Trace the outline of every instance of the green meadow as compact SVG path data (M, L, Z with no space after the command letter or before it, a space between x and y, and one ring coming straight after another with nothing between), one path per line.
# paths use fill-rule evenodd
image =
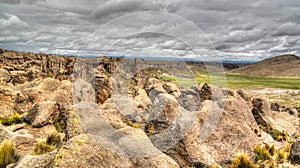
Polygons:
M274 88L295 89L300 89L300 78L291 78L273 77L253 76L246 75L236 74L225 73L225 79L226 87L231 88ZM210 77L208 73L206 72L201 71L197 71L195 75L196 77L197 82L204 82L211 83Z
M234 74L228 73L212 75L209 75L209 73L202 71L196 71L195 74L195 78L197 79L183 78L170 79L168 80L173 81L175 82L181 86L188 87L189 84L200 83L206 82L207 83L224 86L224 84L225 84L227 88L274 88L295 89L300 89L300 78L292 78L274 77L252 76L248 75Z

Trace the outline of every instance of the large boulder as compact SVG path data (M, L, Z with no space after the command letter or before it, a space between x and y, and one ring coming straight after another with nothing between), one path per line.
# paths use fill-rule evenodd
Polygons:
M4 85L0 85L0 110L1 108L0 116L8 116L12 114L13 114L14 110L14 92L10 87L9 85L5 84Z
M178 101L182 107L190 111L198 111L200 107L200 98L199 93L197 89L184 89L181 91L181 95L178 100Z
M149 108L152 103L150 99L147 94L147 93L144 89L140 89L137 91L137 95L134 97L133 102L134 107L137 111L138 115L139 114L143 112Z
M207 100L220 100L224 98L224 94L222 89L213 85L212 85L205 83L200 83L198 86L199 91L199 95L202 101Z
M162 133L166 131L170 125L172 125L177 118L180 114L180 106L176 99L172 95L164 93L160 93L152 102L153 102L152 108L150 110L151 117L152 121L148 122L145 128L146 134L147 132L150 136L151 135Z
M146 82L144 89L149 93L152 89L156 88L161 90L164 91L164 88L161 86L163 86L163 82L160 80L156 78L149 78Z
M252 100L253 107L252 112L252 113L258 125L261 125L265 127L272 127L279 131L286 130L289 135L298 134L300 131L300 119L297 117L288 113L280 113L272 111L271 112L270 106L267 100L262 98L256 98Z
M54 151L44 154L40 155L25 155L19 162L12 166L15 168L22 168L35 167L50 168L56 155L57 151L58 150L54 150Z
M271 112L269 108L270 107L266 99L259 98L253 99L252 102L253 106L252 113L255 118L256 121L258 125L261 125L265 127L269 127L270 125L270 121L268 117L268 115L269 117Z
M68 111L67 114L66 131L66 135L67 139L69 139L73 137L84 133L84 131L81 125L80 119L76 112L74 112L76 111L72 109Z
M51 124L56 120L59 115L59 106L56 102L52 101L47 101L45 102L39 102L35 103L28 113L25 117L26 120L30 122L33 126L37 127L41 127L47 124Z
M300 139L297 139L293 144L291 148L291 154L290 159L291 157L291 163L294 164L300 164Z
M75 79L77 80L73 81L73 96L75 100L73 101L76 103L83 101L84 102L96 102L95 98L96 98L95 94L95 90L93 86L89 83L86 81L82 79Z
M187 167L191 166L198 167L209 167L217 163L223 167L226 167L237 151L244 150L246 153L251 154L254 146L261 141L265 141L264 137L258 137L251 129L251 127L258 127L254 118L251 112L251 106L249 107L248 103L236 93L233 94L236 96L232 96L223 101L215 101L207 100L202 103L195 122L193 126L190 129L186 136L173 147L165 152L174 159L182 167ZM267 142L272 141L272 139L267 139Z
M14 88L18 93L16 95L14 108L20 113L24 113L28 112L34 103L46 101L54 101L58 103L60 110L60 112L66 112L69 108L73 101L72 90L72 83L68 81L60 81L56 79L51 78L47 78L42 80L37 80L19 85Z
M126 156L115 153L113 151L109 151L99 145L91 138L87 134L83 134L74 137L69 140L63 147L61 147L56 156L52 166L55 167L96 167L94 168L101 167L123 167L125 168L132 167L130 160Z
M163 84L163 87L167 92L168 93L174 96L176 99L180 97L181 93L177 85L169 82L165 82L167 83Z

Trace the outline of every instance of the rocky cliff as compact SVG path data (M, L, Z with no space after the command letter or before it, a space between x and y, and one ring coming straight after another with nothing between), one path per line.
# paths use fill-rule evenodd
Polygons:
M189 88L183 88L168 78L173 75L162 67L140 66L142 60L129 60L104 57L87 59L71 57L0 50L0 122L0 143L10 140L15 147L19 157L13 161L7 163L9 167L213 167L233 167L233 159L237 153L243 151L258 165L267 167L271 165L295 167L299 164L299 144L296 140L300 135L299 107L289 107L294 113L282 110L276 110L277 105L261 97L254 97L248 91L220 88L206 84L196 84ZM267 145L274 145L278 154L273 153L268 160L260 160L257 146ZM282 148L286 145L290 145L289 151L283 159L277 159Z

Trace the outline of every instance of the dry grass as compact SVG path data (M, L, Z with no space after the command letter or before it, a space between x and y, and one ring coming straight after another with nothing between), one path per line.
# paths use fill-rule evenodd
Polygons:
M20 156L17 151L15 147L12 142L13 141L8 140L4 140L1 145L0 148L0 168L4 168L8 165L12 163L14 163L18 161L20 157Z
M232 161L231 166L231 168L258 168L258 164L257 166L253 161L252 162L248 155L243 152L239 153L237 153L235 157Z
M38 155L47 153L53 151L61 142L61 138L58 132L53 132L45 139L38 139L36 144L32 152L33 155Z

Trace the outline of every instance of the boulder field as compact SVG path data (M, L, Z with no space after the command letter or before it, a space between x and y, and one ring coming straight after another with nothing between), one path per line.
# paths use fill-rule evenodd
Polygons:
M300 145L299 141L300 129L299 107L289 107L289 110L281 110L280 104L261 97L257 97L247 90L220 88L206 83L196 84L188 88L182 87L173 81L161 77L172 75L162 69L147 67L142 69L133 61L117 58L102 57L88 59L51 55L9 51L0 49L0 144L5 140L11 140L20 156L17 162L11 164L7 167L127 167L169 167L230 167L232 160L238 152L244 151L252 160L257 159L253 149L258 145L268 144L280 148L288 144L291 146L289 158L283 162L278 162L278 166L299 167L300 159ZM40 139L46 139L53 132L59 132L62 141L51 150L42 154L37 154L33 152ZM123 61L128 62L128 67L118 67Z

